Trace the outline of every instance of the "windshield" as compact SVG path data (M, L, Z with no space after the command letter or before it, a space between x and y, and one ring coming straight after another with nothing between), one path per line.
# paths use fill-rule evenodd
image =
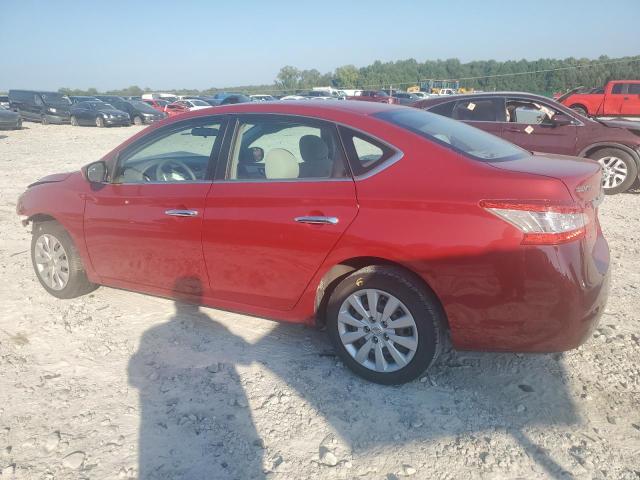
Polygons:
M210 106L209 104L201 100L195 99L191 100L188 101L194 106Z
M103 102L91 102L92 106L97 110L115 110L115 108L110 104Z
M465 124L439 115L430 113L417 109L403 109L381 112L374 116L410 131L428 139L447 146L459 152L478 160L487 161L508 160L524 157L528 153L519 147L497 137Z
M145 103L140 101L131 101L130 104L139 111L143 113L156 113L156 110L152 108L152 107Z
M58 104L69 105L73 102L65 95L58 93L52 92L50 93L42 93L41 95L43 99L46 103L53 104Z

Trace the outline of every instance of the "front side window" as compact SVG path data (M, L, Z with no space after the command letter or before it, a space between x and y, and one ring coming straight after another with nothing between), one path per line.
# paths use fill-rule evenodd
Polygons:
M336 127L332 124L310 120L275 115L271 116L247 117L239 122L226 177L230 180L262 180L319 179L342 178L346 176L344 156L336 131Z
M119 160L114 183L176 182L196 182L206 180L210 159L216 143L221 137L222 126L219 121L205 121L176 127L125 155Z
M612 90L612 94L622 94L623 92L623 88L624 84L620 83L613 85Z
M527 155L526 151L506 141L464 123L417 109L396 109L375 114L374 116L380 119L414 133L422 137L448 147L471 158L482 161L491 161L508 160L523 157Z
M506 106L506 122L532 125L549 124L554 115L559 111L547 105L533 101L522 99L507 99Z

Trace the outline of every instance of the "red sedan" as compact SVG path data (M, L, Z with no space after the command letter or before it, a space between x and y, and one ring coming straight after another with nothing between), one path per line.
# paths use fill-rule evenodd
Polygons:
M190 108L185 104L181 102L175 102L169 104L165 106L164 111L170 117L184 113L189 112Z
M196 111L154 124L79 172L52 175L32 184L18 200L17 213L33 225L32 256L36 276L47 291L58 298L77 297L103 285L177 298L209 306L287 321L325 326L344 362L361 376L381 384L411 381L436 360L448 330L455 348L543 353L576 348L589 336L604 309L608 290L609 251L598 221L597 208L602 196L598 163L573 157L536 156L496 137L459 122L413 108L369 102L286 102L239 104Z

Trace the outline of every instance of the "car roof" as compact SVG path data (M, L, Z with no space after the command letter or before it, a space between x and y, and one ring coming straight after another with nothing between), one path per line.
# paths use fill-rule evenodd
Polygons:
M434 105L451 101L468 98L480 98L485 97L489 98L493 97L516 96L526 98L533 100L537 99L549 101L556 101L552 98L526 92L504 91L498 92L483 92L463 94L459 94L443 96L433 97L426 99L420 100L420 105Z
M219 111L223 110L230 113L285 113L289 110L296 113L313 114L313 112L339 112L356 114L361 115L371 115L391 109L406 108L401 106L375 102L340 100L332 102L321 102L297 101L296 100L285 102L263 102L259 103L255 102L242 103L217 107L212 107L215 111Z

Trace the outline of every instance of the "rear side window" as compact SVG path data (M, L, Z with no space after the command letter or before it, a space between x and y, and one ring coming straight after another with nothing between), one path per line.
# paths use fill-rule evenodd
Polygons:
M458 101L455 105L451 117L457 120L466 121L488 121L490 122L503 121L499 113L500 106L503 102L499 99L487 98L489 99L471 99ZM502 109L504 110L504 105L502 105Z
M474 159L482 161L492 161L509 160L526 156L526 151L510 143L495 136L463 123L417 109L394 109L373 115L378 118L405 129L431 141L438 143Z
M354 131L346 127L341 126L340 131L349 159L352 170L355 176L361 175L373 169L394 155L396 151L381 142L359 132Z
M628 87L628 93L631 94L640 94L640 84L629 84Z

